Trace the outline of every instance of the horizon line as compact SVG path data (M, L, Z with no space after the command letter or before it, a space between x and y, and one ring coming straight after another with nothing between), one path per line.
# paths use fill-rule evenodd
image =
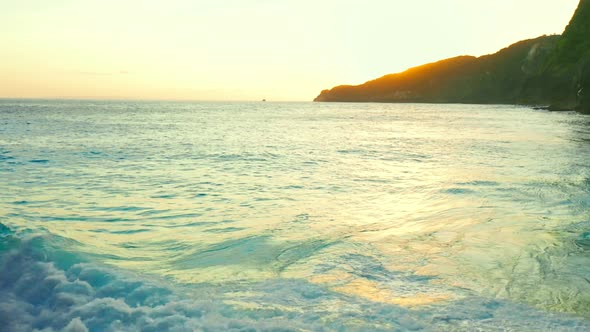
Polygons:
M313 102L313 99L309 100L284 100L276 99L278 100L266 99L229 99L225 100L221 99L185 99L163 98L147 98L125 97L4 97L0 96L0 100L34 100L77 101L126 101L163 102L213 102L220 103L225 102L229 103L236 102L257 102L280 103Z

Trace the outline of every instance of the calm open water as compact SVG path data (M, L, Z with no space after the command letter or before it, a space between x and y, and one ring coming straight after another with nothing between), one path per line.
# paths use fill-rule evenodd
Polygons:
M458 330L590 330L590 117L572 113L552 113L511 106L276 103L210 103L1 100L0 109L0 331L85 331L300 330L327 331Z

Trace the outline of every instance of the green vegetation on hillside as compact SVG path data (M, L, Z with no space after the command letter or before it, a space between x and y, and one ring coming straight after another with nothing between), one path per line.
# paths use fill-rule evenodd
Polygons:
M413 68L401 73L387 75L357 86L346 85L323 91L314 101L332 102L421 102L444 103L506 103L548 105L555 109L577 109L584 112L590 112L590 0L581 0L577 10L562 36L545 36L516 43L494 54L480 57L460 56Z

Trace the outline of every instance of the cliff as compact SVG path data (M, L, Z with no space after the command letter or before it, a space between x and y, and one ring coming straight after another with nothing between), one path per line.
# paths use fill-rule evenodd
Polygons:
M314 101L325 102L419 102L440 103L521 104L550 105L555 109L576 109L583 112L590 112L590 0L581 0L577 10L562 36L545 36L516 43L494 54L479 57L461 56L440 61L413 68L401 73L387 75L357 86L345 85L322 91Z

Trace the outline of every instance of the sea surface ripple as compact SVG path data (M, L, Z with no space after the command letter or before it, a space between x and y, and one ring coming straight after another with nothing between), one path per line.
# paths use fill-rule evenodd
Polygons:
M159 331L226 330L329 331L456 330L581 331L590 330L590 117L570 112L551 113L523 107L499 105L250 103L41 100L0 100L0 320L3 331Z

